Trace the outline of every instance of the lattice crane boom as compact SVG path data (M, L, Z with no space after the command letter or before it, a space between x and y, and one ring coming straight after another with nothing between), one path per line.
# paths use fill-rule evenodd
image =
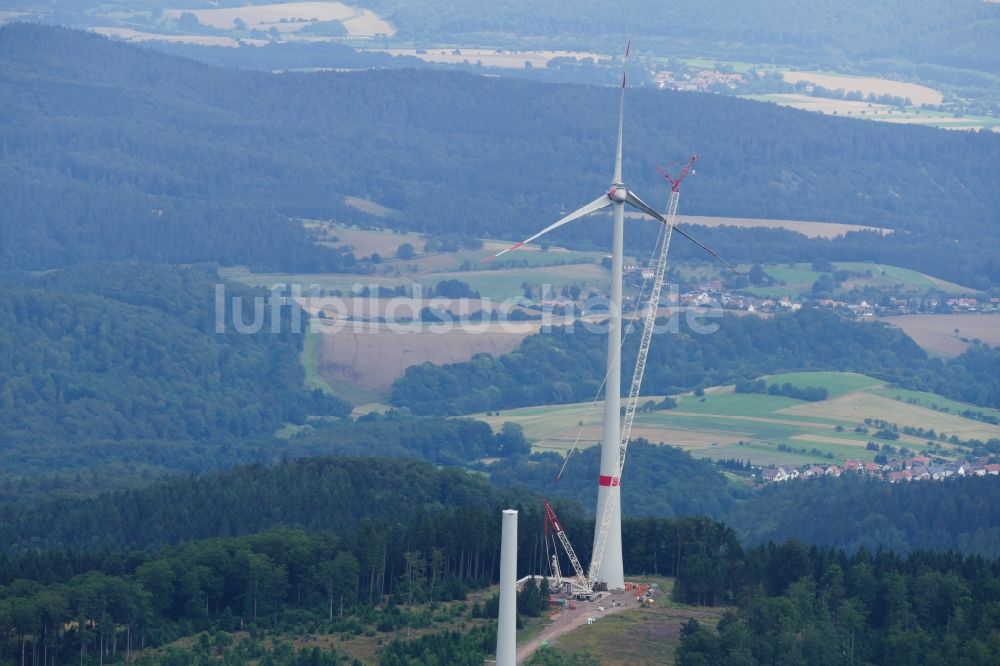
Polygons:
M577 584L580 587L590 591L591 587L587 581L587 577L579 560L558 518L549 502L545 499L544 504L545 517L546 525L550 527L555 533L567 554L576 574Z

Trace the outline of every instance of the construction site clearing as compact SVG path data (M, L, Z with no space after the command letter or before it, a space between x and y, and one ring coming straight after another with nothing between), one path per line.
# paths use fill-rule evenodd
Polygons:
M625 590L606 591L595 591L590 594L581 594L571 581L564 579L560 582L549 580L556 593L550 594L549 601L550 609L546 615L551 621L536 635L517 646L517 664L523 663L536 651L546 649L551 641L581 627L594 624L607 615L628 610L634 610L655 605L655 597L660 591L658 583L644 584L625 581ZM518 590L531 578L540 583L542 576L526 576L518 581Z

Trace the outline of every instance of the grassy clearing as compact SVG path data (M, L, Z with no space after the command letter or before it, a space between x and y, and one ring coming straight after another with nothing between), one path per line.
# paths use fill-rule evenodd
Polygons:
M320 375L318 371L319 359L322 346L322 338L317 334L309 334L304 336L303 344L303 348L300 354L300 359L305 372L305 384L308 389L314 389L318 388L327 393L334 394L334 390L324 377Z
M715 627L726 608L690 606L673 602L670 598L673 581L662 577L650 576L637 578L636 582L657 582L661 588L652 607L626 611L603 617L593 625L585 625L552 641L553 647L572 655L589 655L602 664L616 665L635 664L662 664L673 663L675 653L680 643L680 632L683 625L692 617L707 626Z

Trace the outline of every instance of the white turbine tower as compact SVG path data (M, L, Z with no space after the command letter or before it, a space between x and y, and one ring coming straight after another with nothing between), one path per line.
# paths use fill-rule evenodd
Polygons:
M668 225L667 220L626 187L622 180L622 145L624 102L627 75L623 72L621 90L614 172L610 189L593 201L565 216L536 234L496 254L497 257L516 249L568 223L609 206L614 206L614 214L607 350L607 367L601 449L601 458L593 553L597 553L604 548L596 580L607 585L608 589L624 589L620 505L611 507L611 519L604 543L600 543L602 535L600 523L610 496L614 502L619 502L620 493L610 493L612 486L620 486L620 477L616 475L620 440L620 411L621 405L620 368L624 209L625 203ZM675 225L675 230L721 260L716 253L699 242ZM629 46L624 56L627 64Z

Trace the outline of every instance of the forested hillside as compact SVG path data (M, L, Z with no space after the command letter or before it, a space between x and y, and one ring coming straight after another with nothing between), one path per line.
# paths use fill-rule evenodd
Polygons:
M957 479L940 483L894 484L845 477L823 479L815 482L775 484L762 489L745 502L734 507L724 518L728 523L735 526L746 543L780 542L790 538L819 546L841 548L849 552L864 548L873 551L880 547L904 554L917 550L952 550L994 558L1000 557L1000 486L995 478Z
M29 660L94 661L176 665L255 662L277 666L318 666L360 662L345 642L362 635L371 638L365 653L380 645L374 658L363 662L392 665L436 663L474 666L493 652L496 600L467 604L468 594L497 581L499 532L495 527L501 508L510 504L485 497L474 507L432 489L433 481L422 494L414 484L402 486L396 498L410 509L373 520L346 522L338 533L281 528L244 536L204 539L154 551L69 553L59 550L36 550L14 558L0 556L0 661L19 652ZM648 519L641 522L626 521L626 529L642 535L627 546L630 572L654 571L684 576L703 568L702 560L715 554L740 550L731 529L713 521ZM540 571L546 562L539 552L540 513L521 508L518 571ZM392 462L371 477L383 493L399 474L433 476L430 468L416 469ZM537 616L546 608L538 587L518 594L518 612ZM306 646L297 650L283 641L294 636ZM155 648L182 639L162 652ZM420 505L435 498L445 503Z
M539 498L520 495L527 505L502 496L471 474L406 461L336 458L282 464L270 469L256 466L194 480L180 480L83 502L46 506L7 524L1 540L9 550L0 558L0 658L17 653L58 655L64 660L116 648L125 654L204 631L207 637L166 653L167 664L190 663L201 654L230 652L232 631L249 631L237 650L268 654L255 643L266 629L272 637L295 635L307 641L340 634L341 641L368 631L390 635L399 628L424 628L449 619L436 614L442 602L465 599L468 592L496 580L499 509L514 505L519 511L518 571L543 571ZM624 519L626 573L675 576L673 596L686 604L735 606L714 631L691 620L684 629L679 663L717 663L740 655L745 663L771 663L777 653L809 663L841 663L822 656L853 654L859 663L893 663L888 655L905 655L904 663L980 663L997 648L998 561L953 554L915 553L906 558L884 551L811 548L794 541L744 549L731 528L708 519ZM464 628L468 635L440 636L389 648L385 655L452 654L447 663L467 663L454 649L476 653L480 662L493 643L479 622ZM586 561L593 524L573 504L556 507ZM286 654L267 663L316 665L319 653Z
M60 488L50 477L62 473L79 490L89 486L93 492L145 471L173 469L199 470L219 463L239 440L241 447L252 448L255 438L268 437L287 422L302 423L308 414L346 415L352 407L342 400L305 390L299 356L302 335L293 332L291 307L280 308L276 331L271 333L272 307L264 308L262 329L256 334L240 334L232 324L232 301L222 333L216 330L215 284L222 284L210 270L149 264L102 264L80 265L39 276L10 275L0 280L0 434L2 467L0 497L29 490L8 484L48 479L42 486L50 493ZM253 297L264 294L241 285L225 285L229 296L243 296L243 321L253 321ZM79 472L100 469L102 481L80 479Z
M851 322L829 311L803 310L766 319L730 315L700 323L719 326L714 332L703 333L677 314L679 333L664 333L651 347L642 389L645 395L669 394L756 377L762 374L803 369L863 372L911 388L925 390L986 406L1000 406L1000 350L979 346L946 363L930 357L900 330L880 324ZM423 414L459 414L531 405L590 401L597 393L605 371L606 337L578 323L572 328L554 328L552 332L529 337L514 352L496 358L483 354L467 362L439 366L424 364L410 367L393 386L391 402ZM622 367L622 386L627 388L638 346L638 334L625 337Z
M612 49L631 36L638 43L680 41L711 52L727 47L748 54L813 62L834 59L902 58L917 63L931 63L994 71L1000 67L990 36L1000 21L1000 10L975 0L959 0L942 13L940 4L925 0L891 0L874 5L860 0L841 0L834 4L819 0L748 3L736 0L682 1L667 5L649 0L629 3L616 8L613 19L607 15L607 5L594 0L566 4L552 0L541 2L518 0L484 8L467 0L454 0L444 3L403 0L371 0L368 4L400 28L400 37L415 39L465 40L472 43L512 38L508 35L543 36L587 50ZM599 35L595 35L594 25L603 26Z
M289 216L369 219L341 204L344 195L367 197L400 213L379 221L433 233L520 237L546 223L562 207L589 200L608 185L616 106L611 88L560 86L422 70L278 75L211 68L77 32L38 26L8 25L0 33L0 89L6 110L0 123L0 167L5 179L0 267L44 268L98 257L180 261L210 260L272 268L369 271L372 267L347 252L313 245ZM989 168L1000 159L1000 136L855 122L718 96L634 90L626 104L626 178L654 203L664 190L651 166L700 152L699 176L685 194L685 213L829 220L891 227L900 231L888 238L808 243L800 235L786 238L803 258L878 259L898 254L903 264L974 286L1000 281L993 213L1000 204L1000 190ZM752 240L773 238L773 234L728 231L709 234L731 260L760 260ZM608 237L603 223L579 223L563 240L602 245ZM940 246L938 235L960 241Z
M719 520L730 513L740 498L749 496L749 491L730 484L711 461L693 458L690 454L674 447L651 444L642 438L630 443L628 451L628 468L622 495L622 514L631 517L653 517L708 516ZM562 473L565 458L555 453L548 453L508 458L489 467L490 480L496 487L527 488L543 496L564 498L578 503L589 513L594 511L596 480L599 476L600 447L592 446L574 454Z
M714 629L690 619L684 627L676 663L680 666L739 663L749 665L783 663L820 664L992 664L1000 646L1000 626L997 615L1000 592L1000 562L950 553L915 553L906 558L887 552L846 554L843 550L808 548L792 540L780 545L770 544L749 550L717 551L714 560L703 559L681 572L673 597L686 603L733 604L739 609L725 614Z
M425 509L446 506L455 511L476 512L497 501L487 482L460 470L437 470L427 463L405 460L331 457L297 460L271 466L253 465L197 477L178 478L135 490L104 494L89 500L40 503L35 508L11 510L0 527L5 551L21 551L32 547L63 548L88 551L142 549L219 536L250 534L283 525L355 535L363 524L407 523Z

